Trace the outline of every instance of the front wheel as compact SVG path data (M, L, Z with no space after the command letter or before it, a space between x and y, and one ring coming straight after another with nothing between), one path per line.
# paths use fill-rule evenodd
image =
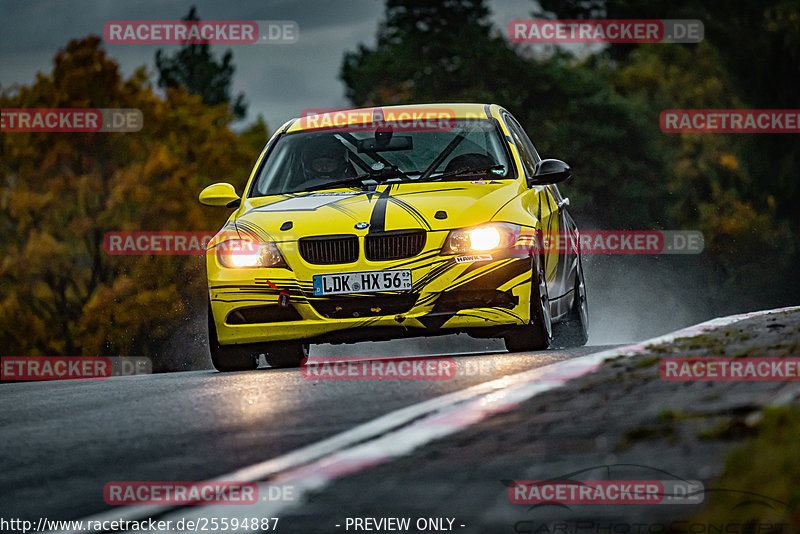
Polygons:
M549 306L549 298L544 269L544 260L540 257L538 262L534 259L535 267L532 273L530 308L530 324L515 328L504 336L505 348L510 352L524 352L548 349L552 338L552 327Z
M568 316L554 327L555 344L562 348L580 347L586 344L588 340L588 307L584 275L580 258L578 257L576 276L574 288L574 296L573 303Z
M213 366L220 372L228 372L252 370L256 369L258 365L258 354L256 354L245 346L231 345L220 345L217 338L216 327L213 318L211 307L209 302L207 315L208 321L209 347Z

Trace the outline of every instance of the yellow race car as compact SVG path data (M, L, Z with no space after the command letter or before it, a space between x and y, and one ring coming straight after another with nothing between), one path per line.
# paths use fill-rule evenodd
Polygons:
M221 371L254 369L261 353L272 367L299 366L311 343L340 343L465 332L474 337L502 337L509 351L545 350L554 339L561 345L583 345L587 339L587 307L583 273L578 246L546 246L554 235L577 235L575 224L565 208L568 203L554 184L570 178L570 167L560 160L541 159L527 135L510 113L495 104L431 104L323 112L288 121L272 136L256 162L241 198L227 182L210 185L199 194L201 203L235 209L222 229L209 243L206 263L209 293L208 319L210 350L214 366Z

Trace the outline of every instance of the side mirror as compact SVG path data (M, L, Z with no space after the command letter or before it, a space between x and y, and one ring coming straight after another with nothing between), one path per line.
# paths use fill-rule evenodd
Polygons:
M199 201L203 204L210 206L234 208L238 207L241 200L239 196L232 185L227 183L217 183L208 186L202 190L199 196Z
M571 170L569 165L561 160L553 159L545 159L536 164L534 175L528 182L528 186L552 184L565 181L571 177Z

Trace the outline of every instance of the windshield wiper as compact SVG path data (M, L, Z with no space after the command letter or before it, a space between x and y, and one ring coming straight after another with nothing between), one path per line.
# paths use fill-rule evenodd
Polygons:
M419 175L422 173L418 171L403 171L397 168L396 168L370 172L367 176L376 181L382 183L391 179L400 178L402 182L411 181L418 181L415 179L411 178L411 175Z
M456 177L464 177L485 174L489 173L496 174L492 171L499 170L505 170L505 166L500 164L483 167L464 169L459 169L443 173L430 179L430 181L434 181Z
M410 179L410 175L416 174L417 175L422 174L421 172L413 169L405 171L398 166L390 163L377 162L367 170L367 175L371 178L378 181L399 177L406 179Z
M352 186L363 187L371 184L365 184L365 180L370 181L375 181L373 180L369 180L365 175L360 177L354 177L310 186L299 191L294 192L301 192L312 191L331 188Z
M299 191L293 191L293 193L305 192L331 188L353 186L362 188L371 185L375 185L383 183L420 183L437 181L449 178L454 178L486 174L496 170L504 170L506 166L497 164L492 166L468 169L460 169L444 173L438 176L426 179L418 178L413 178L409 175L421 175L421 171L402 171L398 169L388 169L384 171L378 171L358 176L311 186Z

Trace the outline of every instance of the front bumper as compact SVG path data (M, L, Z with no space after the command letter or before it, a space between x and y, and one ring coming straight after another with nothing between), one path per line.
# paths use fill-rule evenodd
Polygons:
M492 260L458 263L456 257L440 254L444 234L436 237L432 232L425 249L415 257L392 261L371 262L363 259L345 265L310 265L297 255L281 250L290 268L229 269L221 266L214 254L208 255L209 295L219 343L223 345L258 343L289 340L305 340L311 342L348 342L453 333L465 331L479 334L505 327L529 324L532 263L530 255L507 252L492 255ZM313 290L313 276L317 274L370 271L387 269L412 269L413 289L402 291L316 297Z

